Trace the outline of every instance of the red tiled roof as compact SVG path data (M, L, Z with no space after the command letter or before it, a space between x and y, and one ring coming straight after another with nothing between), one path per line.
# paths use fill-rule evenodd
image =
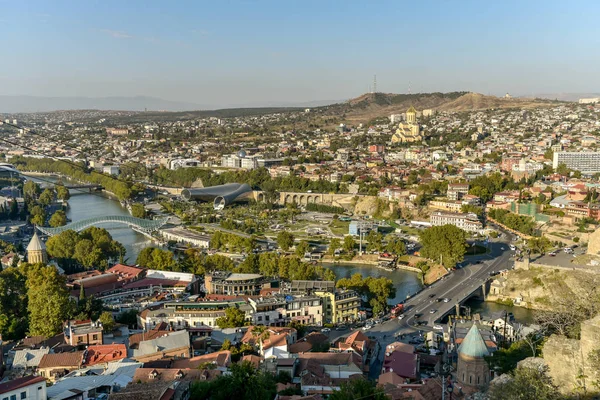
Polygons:
M145 270L134 266L129 266L121 264L117 264L106 271L108 273L117 274L123 278L132 279L137 277Z
M35 376L32 375L19 378L0 384L0 394L11 392L11 391L41 382L45 382L45 378L39 376Z
M84 363L88 366L120 360L126 358L127 354L127 350L125 344L109 344L105 345L95 345L87 347L87 355Z

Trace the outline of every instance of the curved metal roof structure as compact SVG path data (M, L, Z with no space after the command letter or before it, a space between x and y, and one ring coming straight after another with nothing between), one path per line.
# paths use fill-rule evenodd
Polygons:
M149 233L157 230L166 224L169 218L150 220L142 219L130 216L103 216L80 220L57 228L42 227L38 226L37 229L43 233L52 236L68 230L80 231L86 228L107 223L118 223L127 225L143 232Z
M184 189L181 194L185 200L207 201L213 201L214 210L221 210L226 206L237 200L247 197L252 191L251 187L247 184L233 183L202 188L196 188Z

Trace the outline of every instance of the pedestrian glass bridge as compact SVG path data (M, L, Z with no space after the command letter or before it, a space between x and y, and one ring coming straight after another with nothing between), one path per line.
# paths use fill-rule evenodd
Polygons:
M92 226L110 223L117 223L127 225L136 230L149 233L157 230L166 224L168 220L168 218L157 219L153 220L142 219L131 216L101 216L77 221L66 225L54 228L48 227L37 227L37 229L43 233L51 236L56 235L68 230L80 231Z

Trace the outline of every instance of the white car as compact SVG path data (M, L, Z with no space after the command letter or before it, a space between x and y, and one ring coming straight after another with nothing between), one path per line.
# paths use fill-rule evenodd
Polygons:
M329 328L324 328L320 331L323 333L327 333L331 332L331 329Z
M516 247L515 246L511 244L510 246L509 246L512 251L515 251L516 249Z
M443 301L445 303L447 303L451 300L448 298L444 298Z
M429 311L430 314L434 314L438 311L435 309L433 309Z
M404 318L404 314L401 314L396 318L400 320Z
M370 325L366 325L362 328L364 332L365 331L366 331L372 328L372 326Z
M434 325L433 328L435 330L443 330L443 326L439 325Z

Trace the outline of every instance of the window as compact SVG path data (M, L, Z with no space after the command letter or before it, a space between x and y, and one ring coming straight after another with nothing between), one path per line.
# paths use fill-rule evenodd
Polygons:
M266 315L265 317L265 321L269 321L270 319L269 315Z
M27 393L24 391L20 393L20 398L22 399L26 399L27 397Z
M477 376L477 384L480 384L480 376Z
M10 398L10 400L16 400L16 395L11 395Z
M92 338L94 339L92 340L98 340L98 335L96 334L94 334Z
M5 397L1 400L9 400L8 397Z
M472 381L472 377L470 374L469 378L469 382L471 385Z

